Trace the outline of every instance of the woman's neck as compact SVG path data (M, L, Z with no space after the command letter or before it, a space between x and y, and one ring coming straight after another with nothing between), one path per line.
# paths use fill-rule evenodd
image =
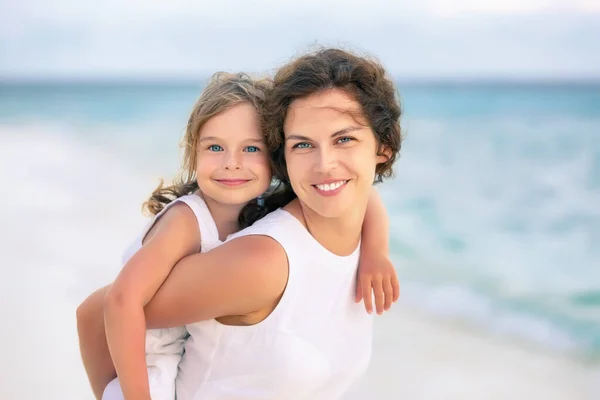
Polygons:
M203 196L199 191L197 195L201 196L207 205L218 231L220 240L223 241L231 234L239 231L239 224L238 219L241 211L245 204L237 205L231 205L219 203L207 196Z
M312 236L324 247L334 254L341 256L347 256L354 252L359 244L361 235L363 222L366 210L366 203L363 207L357 206L352 212L336 218L332 218L324 217L318 214L304 204L298 198L286 206L285 209L301 221Z

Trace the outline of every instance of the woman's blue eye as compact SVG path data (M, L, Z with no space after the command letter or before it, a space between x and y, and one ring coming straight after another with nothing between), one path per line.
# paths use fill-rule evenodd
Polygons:
M338 140L339 143L346 143L352 140L352 138L348 137L343 137Z
M250 152L257 152L261 150L258 147L254 146L249 146L245 148L245 151Z
M216 152L222 151L224 149L221 146L217 145L212 145L208 147L208 150Z
M300 142L293 146L293 148L309 148L311 145L309 143L305 142Z

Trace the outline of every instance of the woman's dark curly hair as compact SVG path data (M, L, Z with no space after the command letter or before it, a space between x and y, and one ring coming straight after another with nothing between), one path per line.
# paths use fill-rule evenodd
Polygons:
M377 165L375 183L393 175L392 167L400 151L402 139L400 121L402 110L398 94L394 84L378 61L336 48L325 48L303 55L282 67L276 72L261 114L261 122L270 148L273 176L283 182L287 191L291 191L284 152L285 146L284 125L289 107L293 101L325 90L337 88L345 91L360 104L362 112L358 119L366 122L373 131L378 142L379 154L387 155L387 160Z

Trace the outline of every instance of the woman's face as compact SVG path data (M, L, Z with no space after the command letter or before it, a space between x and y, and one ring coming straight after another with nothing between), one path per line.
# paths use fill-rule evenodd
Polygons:
M302 203L321 216L332 218L339 217L361 205L366 204L374 178L377 164L386 161L386 157L378 154L378 146L373 130L360 117L362 113L360 104L344 91L339 89L332 89L313 94L308 97L294 100L290 105L284 125L285 141L285 155L289 179L293 189Z

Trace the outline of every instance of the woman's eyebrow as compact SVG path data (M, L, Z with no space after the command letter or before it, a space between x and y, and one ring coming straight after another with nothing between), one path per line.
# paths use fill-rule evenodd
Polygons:
M364 127L354 126L350 126L343 129L339 130L335 132L331 135L331 138L333 138L347 134L351 132L364 129ZM311 140L310 138L305 136L299 135L291 135L286 138L288 140L297 140L306 141Z

